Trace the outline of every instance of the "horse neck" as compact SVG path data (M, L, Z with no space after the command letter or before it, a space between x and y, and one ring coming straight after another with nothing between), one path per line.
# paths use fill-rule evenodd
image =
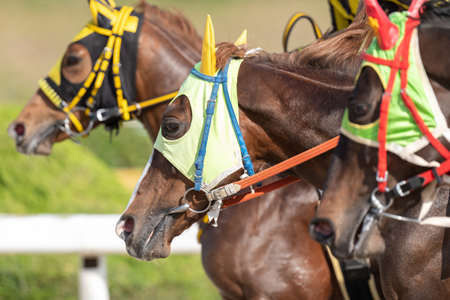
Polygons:
M341 121L348 97L353 89L353 79L348 76L326 70L316 70L306 69L293 73L247 62L243 62L239 73L238 98L239 96L240 119L251 156L257 158L255 165L255 172L267 166L276 164L324 142L338 135ZM321 189L328 167L331 160L332 150L324 154L290 170L290 174L301 178Z
M136 76L137 102L141 102L161 95L176 91L187 77L190 71L196 62L200 61L200 54L201 38L198 39L198 44L194 45L182 40L172 32L162 28L149 21L146 20L143 25L139 40ZM164 112L169 102L166 102L143 111L139 119L143 124L152 139L155 140L159 130L161 116Z

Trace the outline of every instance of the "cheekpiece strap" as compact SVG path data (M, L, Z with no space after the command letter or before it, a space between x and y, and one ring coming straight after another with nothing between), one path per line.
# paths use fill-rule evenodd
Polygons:
M202 136L201 145L199 151L198 156L195 162L195 166L196 170L194 176L194 181L195 185L194 188L196 191L200 191L203 177L204 160L206 153L206 148L207 144L213 115L215 111L215 107L218 90L221 82L222 76L223 71L222 70L218 73L221 74L218 76L219 80L212 81L207 79L213 79L216 77L207 76L209 78L203 79L202 77L207 75L197 72L203 76L198 78L211 82L214 82L213 90L207 104L206 112L206 116L204 128ZM193 75L198 77L195 72L191 71Z
M240 129L238 121L233 109L230 98L227 84L223 84L223 89L228 110L231 121L238 141L240 148L242 156L243 162L244 167L250 177L255 174L251 160L250 156L247 149L242 133ZM231 57L225 67L225 74L227 74L229 65Z

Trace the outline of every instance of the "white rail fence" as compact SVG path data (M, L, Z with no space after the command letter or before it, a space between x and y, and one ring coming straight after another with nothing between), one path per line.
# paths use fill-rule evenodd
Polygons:
M79 299L84 300L109 300L109 294L107 280L107 269L105 255L110 254L126 254L124 242L115 235L115 225L121 215L105 215L83 214L66 215L44 214L26 216L7 214L0 214L0 254L70 253L77 253L81 255L83 262L79 272ZM194 226L173 240L171 254L199 253L201 248L197 241L198 226Z

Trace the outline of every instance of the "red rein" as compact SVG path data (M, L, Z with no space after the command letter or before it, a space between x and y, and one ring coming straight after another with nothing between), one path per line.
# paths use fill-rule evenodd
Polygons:
M287 170L324 153L335 148L337 146L339 139L339 135L315 147L301 153L276 165L269 168L254 175L234 183L241 186L241 189L251 186L265 179L269 178ZM255 189L253 193L251 191L241 194L239 194L223 200L223 208L240 203L244 202L269 192L291 184L300 180L301 179L290 176L284 178L260 188Z

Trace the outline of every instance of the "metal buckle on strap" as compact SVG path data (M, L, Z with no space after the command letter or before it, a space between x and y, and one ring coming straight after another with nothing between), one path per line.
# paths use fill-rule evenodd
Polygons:
M95 112L95 116L99 122L103 122L111 118L115 117L119 117L121 114L118 108L116 107L114 108L105 108L99 109L96 111Z
M135 114L136 117L139 117L141 115L142 111L141 105L137 102L132 102L132 104L134 104L137 110L137 112Z
M379 182L386 182L388 177L388 171L385 171L385 173L384 178L380 177L379 175L379 171L377 171L376 174L376 181Z
M101 108L103 109L99 109L94 113L96 113L96 117L99 122L102 122L110 118L110 113L108 109L105 109Z
M403 197L410 194L410 190L408 190L405 192L403 192L402 187L402 186L406 184L406 181L405 180L400 182L395 185L395 189L399 196L402 197Z
M232 183L229 184L213 190L206 194L206 196L209 201L220 200L221 200L229 196L230 196L234 195L238 193L240 189L240 186L236 184Z
M97 101L94 99L92 103L87 100L85 102L86 106L90 108L92 111L95 107L95 105Z

